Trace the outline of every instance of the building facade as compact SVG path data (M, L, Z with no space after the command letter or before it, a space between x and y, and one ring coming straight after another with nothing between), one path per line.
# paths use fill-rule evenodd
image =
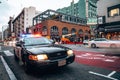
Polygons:
M9 40L8 37L9 32L9 28L7 27L3 32L3 40Z
M51 10L48 10L44 12L33 18L33 26L35 26L30 29L32 29L32 33L39 33L43 35L43 36L47 36L53 39L57 39L59 36L59 38L63 36L64 35L70 38L71 38L72 41L76 40L75 39L76 37L79 42L82 41L84 40L82 39L89 39L90 37L90 30L89 26L86 25L86 20L82 18L66 14Z
M0 32L0 41L2 41L2 32Z
M17 38L18 37L21 35L19 34L26 33L26 29L32 26L32 21L33 17L37 15L36 12L36 8L34 7L30 7L26 8L23 8L23 9L19 15L13 20L13 32Z
M74 0L72 0L71 4L70 5L70 6L62 8L57 10L59 12L66 13L67 14L76 16L86 19L86 11L85 0L80 0L76 3L74 3Z
M70 6L62 8L63 9L59 9L56 11L60 12L72 15L77 16L82 18L87 19L87 25L89 25L91 29L91 34L94 35L94 32L93 32L96 27L97 21L97 1L99 0L80 0L76 3L74 3L74 0L73 0L70 5Z
M12 23L14 19L13 17L9 17L8 28L8 33L9 33L7 38L14 37L13 32L13 24Z
M113 39L118 40L119 39L120 41L120 0L114 0L116 1L112 0L107 1L109 0L99 0L97 6L98 4L98 14L101 18L101 24L100 22L98 28L98 32L99 32L101 37L105 37L109 39Z

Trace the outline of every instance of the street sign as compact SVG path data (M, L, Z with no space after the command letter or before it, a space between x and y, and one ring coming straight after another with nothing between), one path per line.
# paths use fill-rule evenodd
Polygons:
M97 23L97 17L91 17L93 18L88 18L87 20L87 24L90 25L96 25Z

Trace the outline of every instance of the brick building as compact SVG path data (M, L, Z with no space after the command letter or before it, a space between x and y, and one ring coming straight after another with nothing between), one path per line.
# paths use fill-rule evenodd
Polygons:
M35 33L39 33L43 35L44 36L48 36L53 39L61 38L64 34L65 35L70 38L71 38L71 41L74 41L76 38L78 42L83 41L83 39L89 39L90 37L90 30L89 26L86 25L86 20L79 17L77 17L61 13L51 10L48 10L44 12L33 18L33 26L35 26L31 28L32 32Z

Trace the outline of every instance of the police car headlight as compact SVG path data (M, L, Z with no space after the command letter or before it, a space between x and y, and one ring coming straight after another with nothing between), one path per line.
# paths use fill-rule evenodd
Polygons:
M42 55L37 55L37 59L40 60L48 60L48 56L45 54L40 54Z
M48 56L46 54L42 54L40 55L29 55L29 59L32 60L40 60L38 61L48 60Z
M72 50L68 50L67 53L68 56L73 56L73 51Z

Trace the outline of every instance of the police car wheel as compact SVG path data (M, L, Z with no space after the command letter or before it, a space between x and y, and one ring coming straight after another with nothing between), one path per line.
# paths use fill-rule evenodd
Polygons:
M29 74L31 70L30 69L30 65L25 61L23 65L24 67L24 71L28 74Z

